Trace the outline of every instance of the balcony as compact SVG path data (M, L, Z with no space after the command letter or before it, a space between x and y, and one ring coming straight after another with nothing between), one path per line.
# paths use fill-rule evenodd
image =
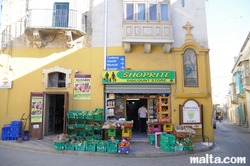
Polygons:
M169 53L172 44L174 40L173 41L172 30L172 24L170 21L164 22L128 22L124 21L123 24L123 43L125 51L126 52L130 52L131 50L131 46L134 45L144 45L144 52L146 53L150 53L151 49L151 45L162 45L163 47L163 52L165 53Z
M66 38L67 42L70 43L80 38L81 37L86 35L86 16L85 14L78 11L72 10L68 10L38 9L31 9L25 14L27 14L25 28L25 33L29 41L41 42L42 43L49 41L53 38L52 36L63 34Z

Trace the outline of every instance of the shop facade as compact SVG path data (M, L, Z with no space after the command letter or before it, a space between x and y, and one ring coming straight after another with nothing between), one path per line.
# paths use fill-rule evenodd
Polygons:
M206 28L200 26L205 24L204 11L204 2L197 2L193 5L183 4L179 1L174 2L164 1L162 7L171 6L171 10L168 10L168 17L171 13L176 17L170 18L174 21L166 20L152 22L149 27L143 29L145 22L130 22L124 19L125 7L133 1L122 1L124 2L109 3L109 9L117 9L108 12L107 26L109 26L109 31L104 32L105 28L97 25L104 22L105 18L100 16L101 9L94 6L105 5L104 1L92 1L89 6L85 6L83 13L87 11L92 15L88 25L94 31L87 31L81 43L79 37L75 43L75 47L68 48L70 36L75 38L75 32L69 33L65 31L65 27L60 27L56 33L50 29L46 34L48 26L44 27L45 31L34 32L33 36L44 33L48 37L38 41L39 37L29 43L17 41L10 47L2 48L0 72L3 80L1 84L0 97L0 127L14 120L19 120L23 113L27 116L31 114L27 127L32 137L40 139L44 136L63 132L67 133L67 121L66 115L69 110L95 110L95 108L104 108L104 117L105 121L117 118L123 118L134 121L134 130L138 131L138 109L143 103L147 107L149 119L162 118L175 125L181 124L180 109L188 100L195 100L204 111L202 129L198 124L197 135L201 135L202 131L213 142L212 113L212 106L209 61L209 52L207 44ZM157 114L157 101L160 97L166 97L169 111L164 115ZM191 9L195 6L201 8L199 17L192 19L180 16L179 10L197 16ZM68 1L77 10L81 10L77 4L84 2ZM158 0L151 2L161 5ZM41 41L47 43L40 47ZM44 39L54 39L55 40L44 41ZM30 8L37 8L30 4ZM133 31L134 35L128 34ZM112 15L115 10L116 14ZM143 33L143 37L139 35Z

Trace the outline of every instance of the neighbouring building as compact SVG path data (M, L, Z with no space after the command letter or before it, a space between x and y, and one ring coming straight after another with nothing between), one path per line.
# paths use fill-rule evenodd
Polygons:
M231 72L232 74L232 81L230 84L230 95L227 97L229 98L228 103L228 116L231 122L242 126L249 127L250 116L250 72L249 68L250 50L250 33L249 33L244 43L243 44L239 54L235 59L235 63L233 67Z
M24 112L27 116L31 114L28 127L32 138L37 138L56 133L67 132L66 115L69 110L93 110L97 108L104 108L104 119L108 120L116 117L134 120L134 129L138 129L137 110L142 103L147 106L149 119L159 118L162 120L166 119L175 125L181 124L194 127L197 134L197 141L202 140L198 135L203 135L213 141L211 84L209 55L205 9L205 0L74 0L20 0L16 1L10 0L2 0L1 29L0 81L0 127L20 118ZM165 97L168 111L162 114L157 111L157 103L158 97Z

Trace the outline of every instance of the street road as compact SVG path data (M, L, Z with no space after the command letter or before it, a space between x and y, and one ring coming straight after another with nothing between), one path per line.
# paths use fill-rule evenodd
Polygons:
M217 129L215 129L215 145L214 149L205 152L197 153L181 156L170 157L142 158L129 158L124 155L124 158L96 157L89 157L78 155L59 154L38 152L28 150L16 149L0 146L0 166L86 166L96 166L100 165L105 166L169 166L176 166L199 165L215 165L219 166L224 165L239 165L230 163L226 164L218 163L218 158L225 159L225 157L229 157L227 161L236 162L236 157L245 157L246 164L240 164L243 165L250 165L250 130L248 129L229 124L225 121L222 121L222 123L217 122ZM199 164L190 164L190 157L198 157L198 161L203 162Z

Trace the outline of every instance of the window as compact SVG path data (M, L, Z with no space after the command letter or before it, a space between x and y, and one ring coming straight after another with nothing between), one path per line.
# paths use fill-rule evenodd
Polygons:
M129 3L129 4L126 5L126 20L134 20L134 4Z
M145 20L146 18L146 11L145 4L138 4L138 20Z
M124 3L125 10L124 8L125 14L125 20L130 21L169 21L169 3L171 3L167 0L140 0L139 2L136 0L124 0L125 5Z
M161 15L161 20L164 21L168 21L169 20L168 15L168 5L166 4L161 4L161 13L160 11Z
M56 27L68 27L68 23L69 11L69 3L55 3L54 6L53 21L53 25Z
M66 74L58 72L53 72L55 73L49 73L49 76L48 87L53 88L61 87L65 87L66 75Z
M157 8L156 4L150 4L149 9L149 20L157 20Z
M186 49L188 50L185 50L183 59L184 69L184 85L187 87L197 87L198 85L198 80L197 75L198 77L197 70L197 59L196 55L194 51L190 49Z
M55 67L47 69L43 69L43 75L44 73L43 81L45 88L68 88L70 83L71 83L70 75L72 72L72 70L70 69L66 69L59 66L55 66Z

